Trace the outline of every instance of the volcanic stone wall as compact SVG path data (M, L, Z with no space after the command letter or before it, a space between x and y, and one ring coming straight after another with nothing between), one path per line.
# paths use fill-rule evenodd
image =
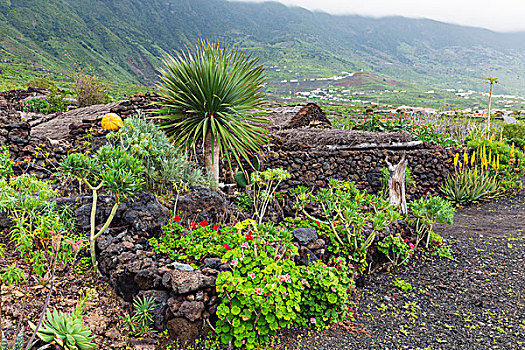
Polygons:
M438 193L439 187L445 179L453 170L453 158L455 153L453 148L444 148L430 144L423 144L417 147L402 149L333 150L327 149L297 148L288 148L284 146L274 147L262 154L264 169L281 168L288 170L293 176L281 185L281 189L286 190L302 185L313 188L326 187L330 178L335 178L341 180L350 180L356 183L357 187L370 193L377 193L381 188L381 168L387 166L385 160L387 156L390 163L397 163L405 153L415 185L407 187L407 195L409 199L418 198L425 195Z

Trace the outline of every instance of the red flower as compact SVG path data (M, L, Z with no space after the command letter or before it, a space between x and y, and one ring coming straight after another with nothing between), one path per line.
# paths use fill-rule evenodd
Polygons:
M181 221L181 217L177 215L172 219L177 222Z
M206 227L208 224L206 220L202 221L198 224L202 227Z
M316 220L315 223L319 228L320 226L320 222Z
M228 244L224 244L223 247L226 251L228 251L232 249Z
M215 225L213 228L214 231L218 231L219 230L219 226Z
M197 223L196 222L192 222L191 227L192 229L196 229L197 227Z
M249 241L253 241L253 237L252 237L251 233L249 233L245 236L245 240Z

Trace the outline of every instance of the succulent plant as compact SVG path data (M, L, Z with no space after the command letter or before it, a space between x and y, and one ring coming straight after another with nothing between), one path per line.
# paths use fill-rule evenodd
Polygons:
M89 329L84 323L81 318L55 310L51 312L47 309L46 317L41 328L38 331L37 335L43 342L56 344L67 350L87 350L96 349L97 345L92 343L93 337ZM37 328L31 324L32 329Z

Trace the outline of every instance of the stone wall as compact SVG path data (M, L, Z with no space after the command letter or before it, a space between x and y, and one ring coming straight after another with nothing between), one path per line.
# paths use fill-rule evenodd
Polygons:
M385 157L392 163L398 163L401 157L405 152L415 185L407 188L407 195L409 199L418 198L427 194L437 194L440 185L453 169L453 159L455 152L453 148L444 148L431 144L422 144L417 146L400 149L360 149L336 150L305 148L293 149L274 146L262 154L262 163L263 169L276 168L283 168L289 171L292 177L281 185L281 189L285 190L301 185L313 188L326 187L330 178L335 178L341 180L350 180L356 183L357 187L371 193L377 193L381 188L381 168L386 167Z

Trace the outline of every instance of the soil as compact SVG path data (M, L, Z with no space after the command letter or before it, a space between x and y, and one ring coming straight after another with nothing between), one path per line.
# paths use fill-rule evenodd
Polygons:
M281 337L282 348L293 349L460 349L525 349L525 190L514 198L457 210L454 226L438 226L435 231L443 236L450 247L454 260L432 256L420 256L408 267L390 272L377 273L365 277L364 287L357 288L352 298L355 303L355 323L334 326L324 332L297 335L290 332ZM409 291L403 291L393 283L396 279L410 284L414 288Z

